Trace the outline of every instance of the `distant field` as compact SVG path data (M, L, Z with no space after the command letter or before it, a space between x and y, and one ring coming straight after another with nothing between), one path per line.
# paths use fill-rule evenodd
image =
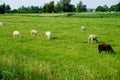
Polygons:
M0 29L0 76L3 76L3 80L120 80L120 13L67 13L63 14L63 13L56 14L52 13L54 14L8 14L0 15L0 21L2 21L3 25ZM89 44L87 43L87 39L89 35L90 34L97 34L99 42L103 42L111 44L115 52L115 54L107 54L104 52L101 53L103 54L99 54L97 48L98 44ZM17 30L21 32L22 36L20 39L14 39L11 33L15 30ZM37 36L32 36L30 32L32 29L36 29L40 32L40 36L36 37ZM48 41L44 33L47 31L51 31L52 33L52 38ZM86 27L86 31L85 32L81 32L81 26L85 26Z

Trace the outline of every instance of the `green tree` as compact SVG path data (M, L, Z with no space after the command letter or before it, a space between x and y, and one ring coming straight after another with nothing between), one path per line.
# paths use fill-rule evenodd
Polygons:
M103 6L103 7L106 13L107 11L108 13L109 9L107 5L105 5Z
M18 8L18 10L23 11L29 10L24 6L22 4L22 6Z
M51 1L48 6L48 13L50 13L54 12L54 1Z
M0 4L0 14L2 14L6 12L6 11L10 11L11 7L10 9L10 5L6 5L4 2L1 6Z
M40 13L44 12L41 10L44 8L40 7L39 8L39 13Z
M102 6L98 6L96 9L96 11L103 12L105 12L105 8Z
M60 2L58 2L55 7L55 11L56 13L61 12L62 12L62 6Z
M43 6L43 12L47 13L48 11L49 4L48 3L44 3L46 4Z
M62 11L67 12L71 12L69 11L70 9L69 10L71 0L60 0L61 5L62 7Z
M4 2L2 6L1 4L2 9L5 10L6 4Z
M83 10L82 8L83 12L85 12L87 11L87 6L85 5L83 5Z
M1 14L5 13L5 11L0 5L0 14Z
M5 7L5 11L6 10L10 11L11 9L10 5L6 5Z
M30 6L26 7L24 6L20 6L22 7L18 8L18 11L21 13L38 13L40 9L38 6Z
M33 12L38 13L39 11L39 7L37 6L31 6L30 10ZM28 8L28 10L29 10L29 9Z
M75 5L70 4L69 6L69 10L67 11L71 12L74 12L76 10Z
M113 5L109 8L109 11L115 11L115 7L117 6Z
M77 9L76 7L77 12L83 12L87 11L86 5L83 4L81 0L77 5Z
M43 7L43 12L47 13L51 13L54 12L54 1L49 2L51 3L46 3Z
M115 9L116 11L120 11L120 2L116 5Z

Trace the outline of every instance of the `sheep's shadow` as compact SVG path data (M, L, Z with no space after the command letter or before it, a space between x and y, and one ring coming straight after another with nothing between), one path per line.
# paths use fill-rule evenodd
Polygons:
M96 43L100 44L101 43L106 43L103 41L99 41Z
M58 39L58 37L53 37L50 39Z
M85 41L81 43L87 44L89 42Z
M88 43L87 41L83 41L82 43L87 44L99 44L99 42Z

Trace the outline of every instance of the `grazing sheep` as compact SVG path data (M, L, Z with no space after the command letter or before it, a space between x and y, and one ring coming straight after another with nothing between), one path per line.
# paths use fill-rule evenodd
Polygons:
M18 37L19 39L21 37L21 33L18 31L14 31L13 33L13 37L16 38Z
M90 34L88 38L88 43L92 43L93 45L94 41L96 41L97 44L98 40L98 39L96 35L94 34Z
M37 30L31 30L31 34L34 35L38 36L39 34Z
M52 32L48 31L44 34L47 36L48 40L51 38L51 33Z
M81 28L81 31L85 31L85 27L83 25Z
M3 26L3 24L4 23L0 22L0 26Z
M98 45L98 48L100 55L102 51L108 52L109 54L109 52L113 53L113 50L110 44L108 44L102 43Z

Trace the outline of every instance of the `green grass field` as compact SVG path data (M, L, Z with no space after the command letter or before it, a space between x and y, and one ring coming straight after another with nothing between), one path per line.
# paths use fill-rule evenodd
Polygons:
M105 18L106 14L98 17L99 14L95 13L93 18L93 13L89 13L89 17L87 13L81 13L83 14L81 19L81 14L74 14L76 15L70 14L62 14L62 17L60 14L52 16L48 14L48 16L41 14L8 14L0 15L0 19L3 23L3 25L0 29L0 76L2 76L4 80L120 80L120 18L120 14L113 13L111 17L107 16ZM87 43L87 39L89 35L90 34L97 34L99 42L104 42L110 44L111 44L116 54L108 54L104 52L101 54L98 53L98 47L97 49L98 44L89 44ZM14 39L12 35L13 30L17 30L21 32L22 36L20 39ZM37 29L40 33L41 35L37 37L36 36L32 36L30 32L33 29ZM52 33L52 38L48 41L45 35L45 34L46 31L51 31ZM86 27L86 31L85 32L81 32L81 26L85 26ZM72 17L68 16L72 15ZM85 17L88 16L88 18Z

